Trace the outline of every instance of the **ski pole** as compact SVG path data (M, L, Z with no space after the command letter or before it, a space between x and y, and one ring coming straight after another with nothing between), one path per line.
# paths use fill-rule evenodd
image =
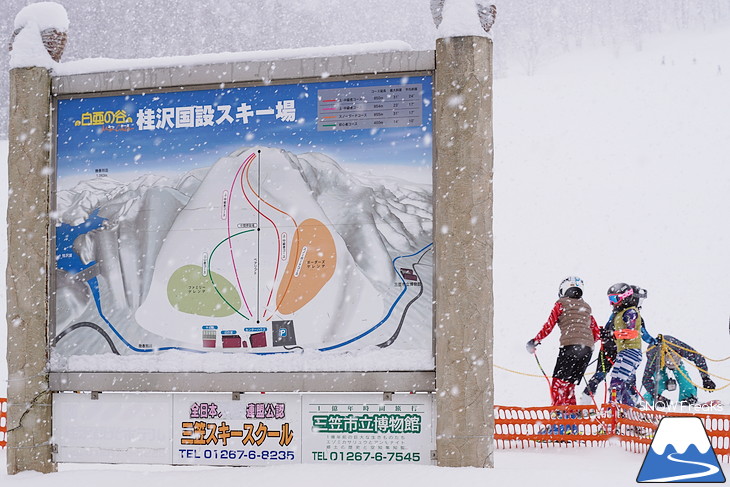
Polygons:
M533 353L533 354L539 368L546 380L548 384L549 391L549 395L551 399L551 402L555 402L553 400L551 383L549 379L540 362L536 352Z
M536 352L533 353L533 354L540 370L548 383L549 385L550 383L550 381L539 360Z

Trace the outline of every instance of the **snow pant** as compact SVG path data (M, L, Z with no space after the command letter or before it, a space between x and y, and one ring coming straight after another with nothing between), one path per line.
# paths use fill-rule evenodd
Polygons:
M592 348L582 345L567 345L560 348L556 362L551 387L551 395L552 405L576 405L575 390L575 383L579 382L584 374L592 354Z
M671 370L677 382L679 390L678 401L681 402L692 398L696 399L697 395L697 388L689 379L689 375L683 364L679 364L678 370ZM656 380L657 388L656 392L652 391L648 391L644 394L644 398L652 405L654 404L654 398L662 394L667 388L667 383L669 379L666 367L657 372Z
M634 407L637 405L637 399L634 393L635 375L642 358L642 353L640 349L625 349L620 351L617 355L615 364L611 373L611 381L610 385L612 392L612 396L615 392L615 400L619 403Z
M598 385L605 379L612 367L616 357L615 354L608 354L601 348L597 361L596 371L589 381L583 392L585 394L591 396L595 395Z

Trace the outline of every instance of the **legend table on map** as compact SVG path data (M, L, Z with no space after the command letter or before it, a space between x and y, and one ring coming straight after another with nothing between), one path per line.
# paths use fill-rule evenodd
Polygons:
M317 131L364 129L421 126L422 122L423 90L421 84L405 84L403 85L385 85L381 86L326 89L318 90L318 116Z

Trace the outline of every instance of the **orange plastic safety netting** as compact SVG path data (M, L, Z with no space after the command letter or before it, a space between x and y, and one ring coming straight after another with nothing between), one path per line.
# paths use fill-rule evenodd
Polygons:
M7 398L0 398L0 448L5 448L7 444Z
M696 408L688 412L670 412L638 409L623 405L605 404L599 407L594 405L588 406L520 407L495 406L495 433L496 447L502 449L536 447L568 447L603 446L610 440L619 442L627 450L639 453L646 453L660 420L667 416L695 416L702 419L714 450L720 461L730 462L730 416Z

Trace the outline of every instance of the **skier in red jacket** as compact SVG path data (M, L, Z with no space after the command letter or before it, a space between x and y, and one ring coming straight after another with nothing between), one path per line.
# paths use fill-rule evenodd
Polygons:
M532 339L528 341L526 348L529 353L535 353L536 347L545 338L549 335L557 324L561 331L560 346L551 384L551 393L552 405L576 405L575 385L583 376L592 355L594 343L600 339L600 330L591 312L591 307L582 299L583 291L583 282L580 278L572 276L561 281L557 300L546 322L538 334Z

